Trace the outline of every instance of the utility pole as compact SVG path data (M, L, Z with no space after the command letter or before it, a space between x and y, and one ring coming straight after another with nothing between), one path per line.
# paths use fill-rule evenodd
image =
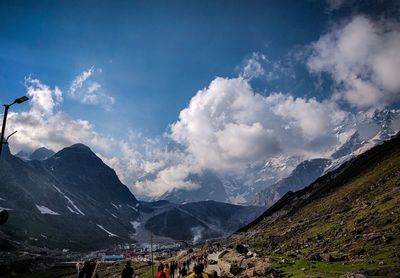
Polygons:
M1 158L2 149L4 142L4 136L6 124L7 117L9 108L10 108L10 105L6 104L4 104L4 111L2 127L0 139L0 156Z
M28 100L28 97L24 96L21 97L16 99L10 104L4 104L5 109L4 112L2 126L0 137L0 159L1 157L1 156L3 145L7 143L8 139L11 135L15 134L15 132L8 136L5 142L4 141L4 137L7 118L9 108L14 104L19 104L24 102ZM2 225L6 223L8 219L9 214L8 214L7 210L3 209L0 212L0 225Z
M152 274L152 278L154 278L154 265L153 250L153 234L154 233L150 232L150 244L151 260Z
M2 127L0 138L0 156L1 158L2 148L4 143L4 136L6 124L8 112L9 108L14 104L20 104L28 100L28 97L24 96L21 97L16 99L10 104L4 104L5 109L4 111Z

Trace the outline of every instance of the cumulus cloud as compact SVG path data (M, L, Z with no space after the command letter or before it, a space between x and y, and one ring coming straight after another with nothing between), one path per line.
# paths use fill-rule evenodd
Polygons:
M311 72L316 73L320 73L325 72L331 75L335 85L335 93L333 96L333 100L345 100L355 107L362 109L387 104L400 100L400 80L398 72L400 67L400 23L393 20L385 20L375 21L363 16L356 16L349 22L342 26L334 28L328 33L324 35L316 42L312 44L312 53L308 60L307 65Z
M192 190L197 189L199 185L193 183L186 179L191 174L201 172L197 169L188 164L182 163L182 160L180 164L168 166L160 171L152 178L145 179L137 182L133 185L136 192L151 197L158 197L170 190L175 189L181 189Z
M102 69L100 68L96 70L93 65L92 67L78 75L75 78L71 83L68 93L72 98L77 100L82 103L94 105L101 105L104 109L109 110L111 109L115 101L115 99L107 94L104 90L99 82L93 80L96 73L102 73Z
M336 139L332 133L335 126L339 124L348 115L332 102L319 102L314 99L304 99L278 93L265 97L254 92L247 80L240 77L231 79L217 78L210 83L209 87L198 92L192 99L188 107L181 111L178 121L171 126L171 138L177 142L186 146L189 152L200 166L222 171L241 169L247 164L267 159L279 154L299 154L309 156L317 154L321 156L329 152Z
M53 113L54 108L62 103L63 99L61 90L56 86L53 90L46 85L41 83L38 79L34 79L30 77L25 78L25 85L27 89L27 94L31 99L30 103L31 105L31 113L37 116L45 116Z

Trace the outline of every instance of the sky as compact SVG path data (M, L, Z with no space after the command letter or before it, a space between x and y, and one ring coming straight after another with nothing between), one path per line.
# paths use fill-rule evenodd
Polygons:
M299 1L0 1L0 103L9 103L21 95L30 96L30 102L12 106L6 133L18 130L9 142L12 152L31 151L42 146L55 150L80 142L89 146L110 166L136 195L157 196L172 188L190 188L194 186L185 180L188 175L210 168L218 173L239 172L247 165L279 156L327 157L342 141L332 133L347 118L382 107L398 107L400 87L400 15L400 4L396 1L318 0Z

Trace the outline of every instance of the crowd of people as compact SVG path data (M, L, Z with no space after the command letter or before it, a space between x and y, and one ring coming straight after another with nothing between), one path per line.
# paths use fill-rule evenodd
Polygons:
M190 268L192 261L188 260L181 263L177 263L176 261L173 261L168 264L161 263L158 267L157 272L154 278L176 278L174 277L181 278L218 278L217 272L213 270L213 273L209 274L205 273L204 268L205 270L205 264L202 262L195 263L191 272Z
M155 278L218 278L218 275L216 271L212 271L211 273L206 273L205 270L207 267L207 257L208 255L207 252L199 256L189 256L187 259L180 262L176 261L171 261L168 263L160 263L155 274ZM95 260L91 260L89 261L85 261L83 265L82 263L77 263L76 267L77 267L78 278L90 278L97 277L96 271L97 267L97 264ZM131 265L131 261L127 261L125 266L121 273L121 278L132 278L136 277L135 272Z

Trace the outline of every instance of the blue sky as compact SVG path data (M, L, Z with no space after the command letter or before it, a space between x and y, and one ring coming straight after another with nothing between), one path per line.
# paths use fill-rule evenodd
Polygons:
M111 110L107 112L98 107L81 104L66 98L62 109L74 117L88 119L104 132L119 132L127 128L138 129L153 136L164 132L168 124L176 120L180 110L184 108L195 93L207 85L216 76L228 77L237 75L236 67L255 51L265 53L273 60L279 60L296 46L300 46L317 39L331 15L325 12L326 6L323 1L256 1L249 3L241 1L25 1L2 1L0 8L0 74L1 102L6 102L24 91L24 77L31 75L45 83L66 90L75 77L92 66L103 69L97 80L116 101Z
M281 1L0 1L0 103L7 103L25 93L31 97L30 103L12 107L7 133L18 129L11 146L13 151L30 150L43 146L57 150L73 143L82 142L88 145L116 170L121 179L138 192L156 195L174 187L191 187L183 181L188 174L201 171L209 167L218 172L239 171L249 164L259 163L277 156L326 157L346 139L332 132L341 124L355 115L379 108L398 106L400 86L398 77L400 40L399 3L395 1L379 1L335 0ZM160 137L175 144L181 148L167 148ZM153 176L149 182L137 181L142 176Z

